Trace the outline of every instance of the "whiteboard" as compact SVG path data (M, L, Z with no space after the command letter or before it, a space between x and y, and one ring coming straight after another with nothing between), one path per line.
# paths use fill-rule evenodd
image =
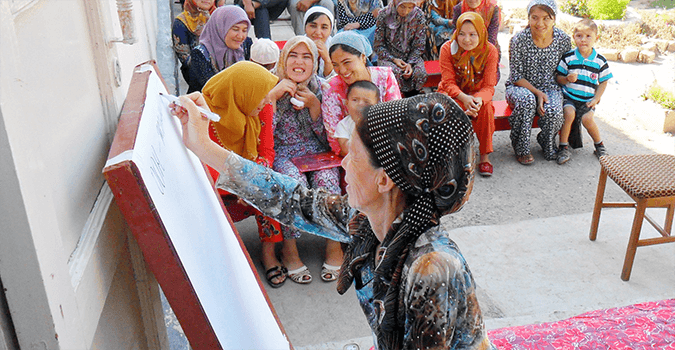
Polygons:
M267 302L266 298L242 248L199 159L183 145L180 121L169 113L168 104L158 93L169 93L152 65L144 64L137 71L152 71L148 79L146 96L133 149L127 150L108 160L106 168L125 162L131 162L137 167L157 216L165 230L204 310L221 346L225 349L291 349L290 345ZM163 290L172 287L162 285Z

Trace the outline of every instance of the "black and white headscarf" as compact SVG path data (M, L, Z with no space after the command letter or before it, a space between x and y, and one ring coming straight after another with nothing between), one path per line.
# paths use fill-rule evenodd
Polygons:
M379 326L376 332L378 343L385 349L398 349L403 337L402 331L404 319L399 289L402 269L410 248L421 234L431 227L439 224L441 216L459 210L473 181L475 162L475 153L473 131L470 119L452 99L440 92L377 104L366 110L367 126L377 160L387 174L409 199L401 223L391 228L376 253L374 250L378 243L366 219L361 215L352 224L353 240L347 249L338 284L338 292L343 293L348 289L367 257L374 253L381 257L375 269L374 291L375 303L379 317ZM361 281L356 280L357 288L362 287Z

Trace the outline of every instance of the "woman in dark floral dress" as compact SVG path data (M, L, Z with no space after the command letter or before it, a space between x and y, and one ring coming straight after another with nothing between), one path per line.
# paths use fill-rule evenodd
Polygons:
M414 96L420 92L427 79L427 74L422 56L425 50L426 38L426 23L425 16L421 9L416 6L417 0L392 0L389 4L378 16L376 25L374 50L378 57L377 65L391 67L396 78L400 89L404 96Z
M561 87L555 81L555 72L562 55L571 49L571 38L555 26L556 4L554 0L532 0L528 6L528 27L513 36L509 44L510 66L510 75L506 83L505 97L513 112L508 120L511 126L510 138L517 160L524 165L532 164L534 160L530 146L530 137L532 125L535 114L540 115L539 124L541 130L537 136L537 141L541 147L546 160L555 160L557 155L555 137L564 122L562 104L563 99Z

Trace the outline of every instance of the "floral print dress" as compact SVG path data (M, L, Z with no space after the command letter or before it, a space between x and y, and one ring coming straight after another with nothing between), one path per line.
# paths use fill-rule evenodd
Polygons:
M328 191L336 193L340 191L339 184L339 175L338 168L334 168L305 173L301 173L293 163L291 158L325 152L330 150L327 140L322 118L320 117L313 121L307 108L296 110L290 102L290 95L286 94L277 101L277 110L274 115L273 126L275 159L272 167L276 171L289 176L293 178L306 187L315 188L323 188ZM320 79L315 75L310 79L309 88L321 102L322 96L320 86ZM284 226L282 230L284 238L298 239L301 234L299 230Z
M409 253L402 270L400 298L405 315L404 337L400 349L496 349L487 337L476 295L476 285L465 259L444 228L439 225L433 226L419 237ZM338 196L319 189L308 189L295 179L276 173L231 153L225 161L227 171L221 174L216 185L245 199L264 213L273 217L285 225L291 225L303 231L341 242L350 242L352 234L374 234L362 230L365 216L348 206L346 196ZM371 328L376 326L378 318L374 301L373 287L375 264L375 252L371 252L365 259L356 283L356 295ZM375 336L375 347L379 349Z
M509 45L510 67L510 75L506 83L505 97L512 110L512 114L508 119L511 126L511 132L510 136L513 149L517 156L523 156L531 153L530 146L530 137L532 125L537 108L537 101L535 95L526 88L515 85L517 81L524 79L548 96L549 102L544 105L545 114L539 118L540 133L536 137L543 151L546 160L555 160L557 153L555 137L564 122L562 105L563 99L561 87L557 83L554 76L562 55L571 49L571 38L561 30L554 27L552 42L547 48L540 48L535 45L529 28L525 29L512 37Z

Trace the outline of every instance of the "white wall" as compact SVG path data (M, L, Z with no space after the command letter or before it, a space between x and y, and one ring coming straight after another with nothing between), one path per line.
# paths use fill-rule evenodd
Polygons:
M119 270L119 266L129 266L126 238L127 229L106 188L101 173L134 66L155 57L157 29L156 1L133 1L137 42L131 46L109 41L122 36L117 15L116 3L112 0L0 0L0 170L0 273L21 348L39 347L71 349L90 348L96 339L110 339L106 335L122 324L139 324L140 310L129 310L140 305L111 296L110 291L136 291L135 281L127 268ZM129 342L147 347L147 341L141 333ZM115 62L119 64L121 85L116 85ZM124 317L111 317L105 313L119 311ZM115 348L103 345L97 340L97 348ZM100 324L99 319L114 320Z

